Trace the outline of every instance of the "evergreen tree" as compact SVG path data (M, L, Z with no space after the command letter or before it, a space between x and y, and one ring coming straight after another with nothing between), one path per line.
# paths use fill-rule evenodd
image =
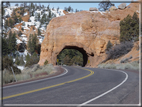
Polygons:
M2 56L6 56L8 53L8 45L6 41L7 40L2 37Z
M106 47L106 51L107 51L112 47L112 43L109 41L111 40L109 40Z
M17 15L14 15L14 19L15 25L18 21Z
M40 21L40 12L38 15L38 21Z
M20 61L17 55L15 59L15 64L18 65L20 64Z
M104 0L106 1L101 1L99 4L99 11L104 11L109 10L109 9L112 5L112 3L108 0Z
M6 20L4 26L6 30L8 27L8 20Z
M48 17L51 18L51 10L49 8L49 13Z
M38 29L38 36L41 35L41 32L39 28Z
M24 65L25 63L23 59L23 54L20 58L20 62L19 65Z
M68 8L69 13L70 12L72 8L71 7L70 5Z
M6 3L7 8L8 7L10 7L10 2L8 0Z
M32 49L32 34L30 34L28 42L28 50L31 54L33 50Z
M14 32L13 34L10 30L8 41L8 53L13 54L16 50L16 33Z
M50 9L50 7L49 6L51 5L48 5L47 8L48 12Z
M24 31L24 29L25 28L21 27L21 30Z
M30 60L30 55L28 53L26 56L26 62L29 62Z
M25 22L24 23L23 21L22 26L25 26Z
M57 9L57 13L59 10L59 6Z
M44 65L47 65L48 63L47 59L44 63Z
M16 50L16 44L17 46L16 39L16 33L14 32L12 36L12 40L11 38L12 44L11 43L12 48L11 51L13 54Z
M32 55L35 51L37 46L38 38L37 40L37 35L35 34L34 36L30 34L29 40L28 43L28 50Z
M9 21L9 25L12 29L13 28L14 24L13 20L10 18Z
M70 65L70 60L71 60L69 56L67 54L63 60L63 63L67 65Z
M68 11L68 8L66 7L63 8L65 9L63 10Z
M132 18L130 15L127 15L127 17L120 21L120 42L129 41L134 41L138 40L139 34L139 21L138 17L136 13L134 13Z
M3 7L2 10L2 17L5 13L5 11Z
M20 16L19 21L20 22L22 22L22 18Z

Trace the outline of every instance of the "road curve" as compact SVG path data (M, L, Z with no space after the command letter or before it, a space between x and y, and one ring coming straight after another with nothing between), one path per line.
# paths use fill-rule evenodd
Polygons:
M24 84L11 87L3 88L3 104L48 104L52 105L53 104L62 105L66 104L70 105L84 106L84 105L105 104L122 104L123 100L132 92L137 85L138 87L139 79L139 75L133 72L114 70L105 69L91 68L73 67L69 67L67 66L64 68L68 70L67 74L54 78L40 81L28 83L29 84ZM129 102L126 104L138 104L140 99L136 98L138 100L134 102Z

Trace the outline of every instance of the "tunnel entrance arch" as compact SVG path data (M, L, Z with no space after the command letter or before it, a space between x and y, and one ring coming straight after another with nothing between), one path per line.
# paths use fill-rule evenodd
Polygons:
M59 53L57 56L65 49L74 49L79 51L83 56L83 67L87 64L88 58L87 52L81 47L73 46L65 46ZM57 63L56 62L56 64L57 64Z

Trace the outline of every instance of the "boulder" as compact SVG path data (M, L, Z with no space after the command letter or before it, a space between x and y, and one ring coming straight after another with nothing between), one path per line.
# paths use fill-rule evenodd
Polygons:
M88 10L91 11L97 11L99 10L95 7L92 7Z
M123 10L124 9L126 8L126 3L123 3L119 5L118 8L119 9Z
M114 6L113 5L110 9L109 7L109 11L113 11L118 9Z

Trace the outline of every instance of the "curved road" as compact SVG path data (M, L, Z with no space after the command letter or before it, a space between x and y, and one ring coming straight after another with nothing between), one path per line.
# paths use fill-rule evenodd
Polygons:
M137 93L136 98L132 98L128 99L130 101L125 101L127 97L128 97L130 93L134 92L136 86L137 88L139 84L139 76L137 73L117 70L102 69L96 68L90 68L74 67L70 67L66 66L65 69L65 74L61 76L59 76L55 78L47 79L40 81L33 82L19 85L3 87L3 104L7 105L10 104L48 104L53 105L51 104L63 105L65 104L81 106L87 105L102 104L137 104L139 103L139 96ZM135 90L138 91L140 90Z

